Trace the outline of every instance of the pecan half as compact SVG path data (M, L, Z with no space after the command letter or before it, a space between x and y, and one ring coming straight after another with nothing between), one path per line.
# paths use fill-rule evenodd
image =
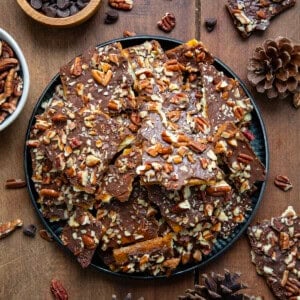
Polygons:
M5 223L1 223L0 226L0 239L1 239L7 236L11 233L16 229L19 227L22 227L23 223L22 220L18 219L15 219L17 220L7 222Z
M165 32L169 32L173 30L176 24L176 19L174 14L169 12L167 12L157 24L158 28Z
M68 300L68 294L66 290L63 286L61 282L59 280L53 279L51 281L50 289L56 300Z
M133 7L133 0L109 0L108 2L110 6L116 9L128 11L132 9Z
M47 230L43 229L42 229L38 231L40 232L39 233L40 237L49 242L52 242L53 241L53 237L52 236Z
M5 188L9 189L13 189L26 187L26 182L24 180L20 179L8 179L5 184Z
M274 184L279 188L284 191L287 191L293 188L293 186L290 180L287 176L281 175L277 175L274 181Z

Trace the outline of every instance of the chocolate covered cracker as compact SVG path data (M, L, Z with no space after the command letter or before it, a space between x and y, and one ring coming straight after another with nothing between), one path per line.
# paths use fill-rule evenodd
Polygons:
M215 152L220 155L223 161L229 169L229 179L231 179L241 193L251 190L256 182L265 180L266 178L265 168L258 157L257 157L248 141L243 134L234 124L229 122L220 126L215 138Z
M290 300L299 299L300 295L300 258L299 254L300 244L300 219L292 207L288 207L286 211L279 217L275 217L253 225L248 228L248 236L250 241L251 247L252 262L256 265L256 269L259 274L265 277L267 283L276 297L282 300Z
M207 106L207 114L214 132L216 131L217 127L225 122L231 121L237 123L249 122L251 119L250 113L253 108L250 100L247 96L237 80L226 76L223 72L219 71L212 65L201 64L199 66L202 79L203 91L203 98Z
M101 238L101 223L94 218L89 212L77 209L74 213L70 218L67 225L63 229L62 233L61 238L63 242L68 248L77 258L82 267L87 267L90 263Z
M109 203L102 202L99 206L97 213L97 219L101 221L103 229L103 235L101 241L101 249L104 251L110 248L117 248L124 245L138 242L151 239L157 237L158 227L158 223L155 217L156 211L149 202L146 190L136 181L133 190L128 201L121 203L117 200L113 200Z
M234 24L243 38L249 37L255 30L264 31L269 27L271 19L282 12L295 5L296 0L249 0L242 1L236 0L228 0L226 6L233 19Z

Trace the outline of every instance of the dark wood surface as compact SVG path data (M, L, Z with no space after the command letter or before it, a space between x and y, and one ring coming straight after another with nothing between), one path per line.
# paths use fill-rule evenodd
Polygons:
M266 32L255 34L247 40L243 40L236 31L224 6L226 0L160 0L136 0L132 12L120 12L120 20L114 25L103 25L104 14L108 9L107 0L102 2L100 10L88 21L78 27L67 29L56 29L44 27L32 20L22 12L15 1L1 0L0 19L0 27L8 31L17 40L25 55L30 69L31 85L28 101L20 117L0 135L0 223L20 217L25 224L34 223L41 230L42 226L32 207L27 190L5 190L4 185L7 178L24 178L23 161L23 151L26 128L34 106L39 96L47 84L58 71L60 66L68 61L88 47L110 39L121 37L124 30L134 31L140 34L152 34L169 36L185 41L195 37L202 40L212 53L227 64L249 85L246 79L246 64L254 48L266 39L282 35L299 40L300 24L299 26L300 4L274 19ZM63 282L70 295L70 299L111 299L111 294L116 294L122 300L128 292L132 292L134 300L143 295L147 299L174 299L186 289L192 287L194 279L193 273L162 281L145 281L127 280L108 276L91 269L82 270L79 265L56 244L46 242L38 236L34 239L26 238L20 230L0 242L0 299L52 299L49 289L51 278L58 278ZM264 197L255 219L260 220L278 215L290 204L299 212L300 176L299 178L300 160L299 150L300 146L299 131L300 125L299 110L294 109L291 104L291 99L270 101L253 91L257 104L260 109L266 126L270 149L270 172ZM265 299L273 299L272 295L261 277L256 274L255 268L250 259L249 245L244 235L224 255L203 268L200 272L214 271L221 272L225 268L243 273L242 278L251 288L248 293L264 295ZM156 23L166 11L172 11L176 15L177 25L169 35L157 30ZM288 175L295 186L291 191L285 193L275 187L273 181L277 174ZM217 17L218 23L213 33L209 33L205 30L204 21L208 17Z

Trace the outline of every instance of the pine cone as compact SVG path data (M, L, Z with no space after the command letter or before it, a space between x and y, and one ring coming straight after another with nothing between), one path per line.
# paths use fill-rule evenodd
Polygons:
M293 94L300 91L300 86L299 82L300 78L300 44L295 45L289 38L279 37L274 40L266 40L261 47L257 47L253 53L253 57L249 60L248 67L248 79L252 85L256 87L256 90L260 93L266 92L268 98L284 98L290 94Z
M195 299L204 300L216 299L229 300L262 300L262 297L248 296L243 294L237 293L241 290L247 288L246 286L241 283L237 282L237 280L240 276L240 274L236 273L231 274L229 271L225 270L225 275L215 274L213 271L210 275L204 274L202 276L202 284L196 285L194 290L190 289L186 290L186 296L179 296L178 299L183 300Z

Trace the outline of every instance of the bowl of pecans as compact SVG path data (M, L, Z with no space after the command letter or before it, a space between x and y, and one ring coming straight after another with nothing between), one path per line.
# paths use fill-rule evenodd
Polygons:
M26 102L29 90L30 80L28 67L24 56L16 41L7 32L0 28L0 131L4 130L7 127L19 116Z
M99 7L101 0L17 0L17 2L22 9L28 16L41 23L48 26L59 27L72 27L80 24L84 22L90 18L96 12Z

